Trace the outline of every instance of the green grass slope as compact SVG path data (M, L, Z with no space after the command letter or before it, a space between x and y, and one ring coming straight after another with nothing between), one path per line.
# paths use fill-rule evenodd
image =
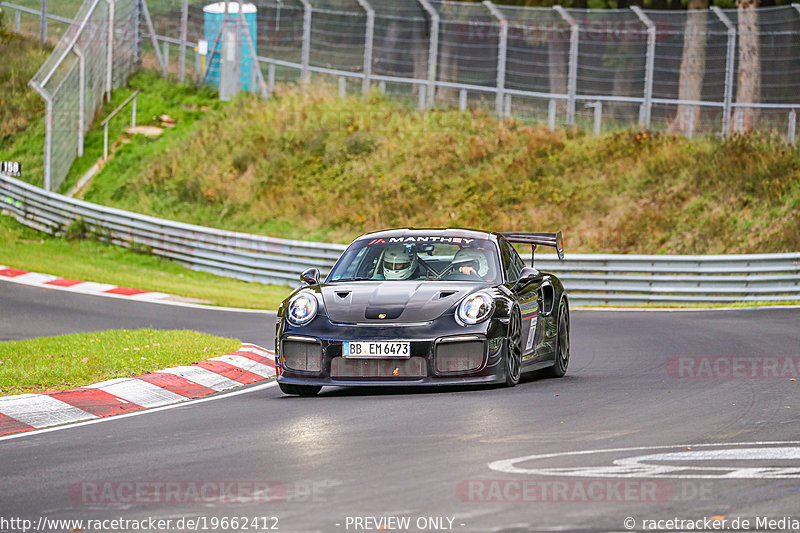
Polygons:
M126 145L95 181L86 196L88 200L193 223L284 237L346 242L362 232L389 227L461 226L501 230L563 230L569 252L669 253L746 253L800 250L800 151L766 134L737 135L724 140L710 137L691 140L660 133L625 131L592 137L573 132L555 131L510 120L498 121L480 112L438 111L423 114L402 108L384 96L337 98L329 87L285 88L268 103L248 95L204 114L179 135L157 141L134 142Z

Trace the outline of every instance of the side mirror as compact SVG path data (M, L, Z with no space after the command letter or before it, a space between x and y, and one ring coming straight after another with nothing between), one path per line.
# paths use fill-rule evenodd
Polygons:
M533 267L529 267L525 266L521 271L519 280L515 283L515 288L518 288L527 285L531 283L539 283L543 281L544 277L539 270Z
M320 273L319 269L313 267L306 270L301 274L300 278L303 283L307 285L315 285L319 284L320 277Z

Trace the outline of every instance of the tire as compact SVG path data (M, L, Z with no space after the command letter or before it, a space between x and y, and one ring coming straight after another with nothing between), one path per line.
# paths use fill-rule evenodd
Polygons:
M304 397L311 397L316 395L321 390L322 386L298 385L280 383L279 381L279 386L282 392L288 395L298 395Z
M558 378L563 377L566 373L569 362L570 351L570 324L568 304L563 298L559 306L558 317L558 327L554 366L547 370L549 377Z
M504 360L505 380L505 386L509 387L513 387L520 381L522 358L522 337L521 316L518 308L514 308L511 314L509 325L509 330L507 340L507 347Z

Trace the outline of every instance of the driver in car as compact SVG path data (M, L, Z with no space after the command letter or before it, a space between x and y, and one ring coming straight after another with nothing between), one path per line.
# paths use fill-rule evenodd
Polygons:
M421 271L418 258L414 250L401 244L387 246L384 250L380 269L382 272L375 275L372 279L399 280L408 280L408 279L425 277Z
M488 261L485 254L481 249L474 247L467 247L459 250L454 257L452 263L461 274L477 277L485 280L489 270Z

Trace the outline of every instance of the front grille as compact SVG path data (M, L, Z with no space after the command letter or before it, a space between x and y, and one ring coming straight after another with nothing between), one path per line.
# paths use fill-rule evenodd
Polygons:
M468 340L470 341L446 342L440 342L436 345L435 362L435 368L438 373L469 372L479 369L483 364L485 349L485 344L483 340Z
M417 378L427 376L427 368L425 358L419 357L412 357L408 359L355 359L340 357L334 357L331 362L331 377L354 378L407 378L412 377Z
M291 370L306 372L320 372L322 365L323 354L321 344L312 342L287 341L282 342L282 355L285 367Z

